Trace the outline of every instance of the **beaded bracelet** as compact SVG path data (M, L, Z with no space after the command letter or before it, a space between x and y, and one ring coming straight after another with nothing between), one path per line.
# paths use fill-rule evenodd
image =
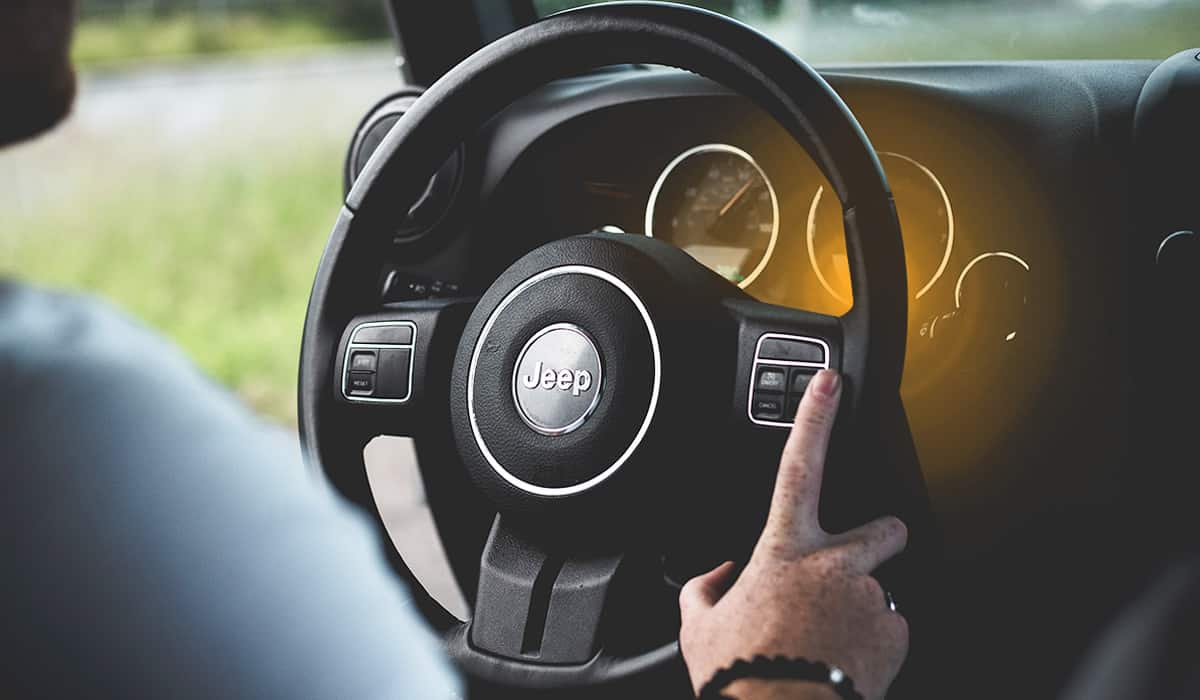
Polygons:
M780 656L770 657L759 655L748 661L741 658L729 666L716 672L704 686L698 696L699 700L735 700L729 696L721 694L723 690L734 681L747 678L798 680L826 684L843 700L863 700L863 696L856 690L852 679L838 667L805 659Z

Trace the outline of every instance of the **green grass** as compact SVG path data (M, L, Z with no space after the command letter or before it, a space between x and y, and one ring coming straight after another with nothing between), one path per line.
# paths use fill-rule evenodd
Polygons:
M173 339L207 372L229 386L262 413L286 423L295 422L294 392L300 333L311 279L340 198L340 147L330 146L281 151L253 160L227 156L192 171L129 180L106 189L94 188L69 206L9 217L0 233L0 277L11 275L46 285L79 289L100 295Z
M273 16L247 12L233 12L208 18L183 13L164 17L151 17L144 15L117 15L111 18L83 20L77 27L72 52L76 64L86 68L136 60L181 58L188 56L343 43L358 38L312 16L301 14Z

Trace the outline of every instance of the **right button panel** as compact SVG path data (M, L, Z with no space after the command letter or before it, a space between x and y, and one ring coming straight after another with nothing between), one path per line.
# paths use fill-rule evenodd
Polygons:
M790 427L801 398L811 378L821 369L829 367L830 355L828 343L818 338L776 333L765 333L757 341L750 381L748 416L752 423L766 426L786 428Z

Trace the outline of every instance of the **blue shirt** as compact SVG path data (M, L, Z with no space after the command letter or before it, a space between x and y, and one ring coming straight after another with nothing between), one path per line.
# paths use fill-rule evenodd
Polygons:
M447 698L459 695L459 682L385 560L378 535L366 515L348 505L302 463L294 436L261 421L200 373L174 347L95 300L0 283L0 530L4 539L2 597L6 696L338 698Z

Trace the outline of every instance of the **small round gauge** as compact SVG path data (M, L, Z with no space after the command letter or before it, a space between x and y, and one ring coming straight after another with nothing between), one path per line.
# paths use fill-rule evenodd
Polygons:
M955 306L957 311L966 311L978 317L983 326L978 332L990 339L1003 339L1006 343L1015 339L1024 319L1025 309L1028 304L1030 280L1029 276L1030 266L1023 258L1006 251L982 253L971 260L960 273L955 286Z
M747 152L731 145L714 143L697 146L681 153L670 162L659 176L650 194L645 219L646 235L668 241L687 252L704 265L743 288L747 287L762 273L773 252L779 232L779 209L777 196L763 170Z

